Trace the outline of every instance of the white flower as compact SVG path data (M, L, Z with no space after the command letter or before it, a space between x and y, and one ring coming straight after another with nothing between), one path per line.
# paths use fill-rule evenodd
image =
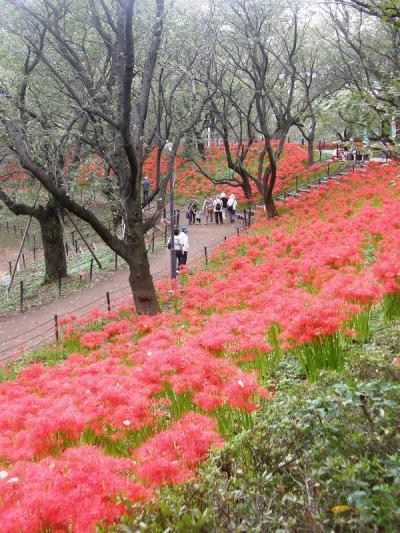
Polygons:
M242 388L246 387L245 386L242 380L239 379L237 383L238 383L238 385Z
M19 481L19 478L17 477L12 477L14 478L10 478L7 482L8 483L15 483Z
M153 355L152 354L152 351L148 351L147 354L149 356Z
M6 479L4 478L8 477L8 472L4 470L0 471L0 479Z
M129 426L131 422L128 420L124 420L123 423L124 425Z

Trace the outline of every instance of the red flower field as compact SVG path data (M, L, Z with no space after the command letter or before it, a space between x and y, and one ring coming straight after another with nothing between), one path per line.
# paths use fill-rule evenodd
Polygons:
M175 194L182 197L199 196L203 197L207 194L215 194L223 192L228 195L232 193L240 200L244 198L242 188L228 185L215 185L205 177L192 161L183 158L183 153L175 161L176 174L175 187ZM277 181L274 191L276 192L294 185L294 176L301 174L306 170L307 154L305 148L299 145L286 143L283 154L278 162L278 172ZM222 146L214 147L207 151L205 160L196 157L199 166L208 174L218 179L222 179L228 177L228 169L225 157L225 153ZM78 182L85 185L90 177L97 177L104 178L104 170L100 160L95 158L79 167L79 175ZM152 150L145 162L143 168L143 173L148 176L150 182L154 185L156 173L156 151ZM248 169L255 174L258 162L257 158L261 148L260 143L254 143L250 149L245 162ZM162 153L160 169L161 173L165 173L167 165L167 156ZM257 195L257 191L253 183L252 188L253 193ZM315 164L309 170L317 169L319 165ZM235 146L233 145L231 154L235 154Z
M203 175L193 162L178 157L176 161L176 172L175 193L183 197L196 196L204 197L208 193L212 195L223 192L229 196L232 192L239 201L244 198L242 188L224 184L215 185ZM279 160L277 181L274 191L276 192L293 185L295 175L304 173L307 160L307 154L305 148L299 145L286 143L283 154ZM208 174L217 179L222 179L228 177L228 170L223 145L207 150L205 161L196 157L199 166ZM250 149L245 161L246 168L255 175L258 162L258 155L261 150L261 143L254 143ZM156 167L155 152L153 151L145 162L144 171L152 183L156 174ZM161 162L161 170L165 172L167 159L164 155ZM258 193L253 183L252 189L253 195ZM236 152L234 144L231 149L234 157ZM319 167L316 163L311 169Z
M39 363L29 365L0 385L2 409L0 416L0 522L5 532L94 531L97 523L110 524L126 511L126 501L144 501L155 496L157 487L193 479L198 463L239 429L252 426L252 413L271 396L267 380L282 357L297 357L308 379L316 379L321 369L336 370L346 364L346 338L364 339L368 334L368 319L371 306L382 301L387 316L400 311L399 287L400 273L400 169L396 164L370 165L297 200L289 200L280 218L267 222L263 215L258 216L251 230L220 245L207 266L190 275L184 273L176 284L165 279L157 286L164 314L154 317L136 316L128 300L110 312L93 311L83 319L70 318L65 321L62 346L72 354L54 367Z

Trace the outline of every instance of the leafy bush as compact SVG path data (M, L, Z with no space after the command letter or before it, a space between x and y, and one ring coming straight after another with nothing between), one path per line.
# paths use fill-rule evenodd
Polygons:
M321 374L319 383L312 384L301 380L302 373L298 363L283 359L278 373L279 391L274 399L265 404L254 427L238 436L200 468L196 482L162 490L157 501L145 509L139 504L134 507L132 515L125 515L119 525L112 527L111 531L237 532L288 531L398 531L400 527L400 459L399 455L400 437L398 430L400 422L400 372L390 363L399 345L400 322L373 336L375 341L362 348L355 346L350 356L351 366L341 380L332 372Z

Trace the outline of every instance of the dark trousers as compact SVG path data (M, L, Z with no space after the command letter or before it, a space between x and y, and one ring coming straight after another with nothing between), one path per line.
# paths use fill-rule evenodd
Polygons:
M180 264L182 265L186 265L187 261L187 256L188 252L187 251L183 251L182 253L181 262Z
M215 221L218 225L219 221L222 225L223 223L222 211L215 211Z
M177 266L179 267L182 263L182 256L183 252L180 250L175 250L175 253L177 261Z
M189 211L189 224L193 224L195 223L196 213L195 211Z

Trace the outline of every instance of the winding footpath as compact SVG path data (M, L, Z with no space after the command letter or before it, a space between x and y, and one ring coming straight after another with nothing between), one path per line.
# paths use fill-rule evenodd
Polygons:
M16 313L0 319L0 362L5 362L22 353L26 353L38 347L46 341L55 340L55 323L54 316L62 317L73 313L78 316L84 316L92 307L107 308L106 293L110 293L111 307L119 298L129 295L128 270L124 268L103 280L98 280L91 286L83 289L76 293L58 299L33 310L22 313ZM210 224L193 225L189 227L190 251L188 255L188 264L189 268L204 260L204 246L210 252L220 243L237 232L237 225L226 223L222 225ZM157 255L149 258L151 271L155 280L165 276L169 276L170 264L170 252L166 247ZM243 223L239 222L240 228Z

